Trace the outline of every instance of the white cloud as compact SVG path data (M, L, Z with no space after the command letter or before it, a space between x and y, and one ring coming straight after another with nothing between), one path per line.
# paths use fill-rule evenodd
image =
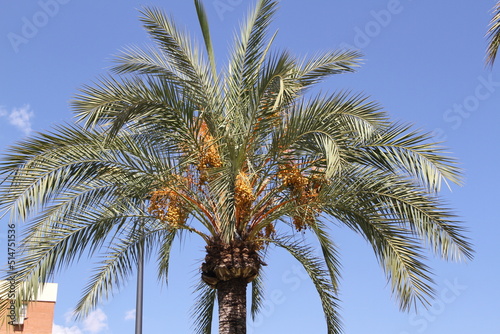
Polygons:
M53 324L53 329L52 334L83 334L82 332L77 326L67 327L60 326L56 324Z
M34 116L34 112L30 110L30 105L26 105L20 108L14 108L8 116L10 124L14 125L16 127L22 131L27 135L32 131L31 120Z
M124 320L134 320L136 317L136 309L131 309L133 310L126 311L125 314Z
M75 312L73 312L75 311L70 309L70 310L67 311L64 315L66 325L70 324L73 321Z
M107 316L102 309L98 308L90 313L82 322L80 326L72 325L74 326L69 327L74 319L74 311L72 310L67 311L64 315L66 327L61 326L54 324L53 330L53 334L99 334L103 333L108 329Z
M96 334L96 333L100 333L103 330L108 328L107 319L107 315L100 309L95 309L97 310L91 312L83 322L83 327L84 331Z
M27 136L32 130L32 125L31 121L34 116L34 112L31 110L29 104L19 108L14 108L10 111L6 110L5 108L0 106L0 117L6 117L9 123L17 128L23 132Z

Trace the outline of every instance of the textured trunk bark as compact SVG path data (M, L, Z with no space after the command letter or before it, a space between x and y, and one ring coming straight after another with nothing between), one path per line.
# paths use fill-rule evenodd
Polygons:
M246 292L247 280L240 278L237 278L226 281L220 281L217 285L217 294L219 309L219 334L246 334Z

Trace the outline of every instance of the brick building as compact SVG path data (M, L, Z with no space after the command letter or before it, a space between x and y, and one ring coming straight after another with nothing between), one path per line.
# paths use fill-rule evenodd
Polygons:
M17 325L10 325L6 323L0 327L0 334L52 334L53 321L55 305L57 297L57 283L46 283L36 299L27 303L22 311L20 316L17 320ZM8 317L6 322L11 321Z

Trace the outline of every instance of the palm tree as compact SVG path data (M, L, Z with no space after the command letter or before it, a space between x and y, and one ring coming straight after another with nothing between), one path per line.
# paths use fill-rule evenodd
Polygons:
M262 272L267 251L277 247L285 249L304 267L320 296L329 334L342 332L336 308L339 270L338 251L329 234L329 224L345 225L363 236L372 246L404 311L432 296L433 290L430 269L424 262L425 245L443 259L458 260L471 257L471 249L460 224L437 196L443 180L460 183L460 172L456 164L429 135L391 121L379 105L363 95L344 92L314 95L308 91L330 75L354 71L361 55L349 50L328 52L309 59L298 59L285 51L270 51L275 34L269 38L268 30L277 5L275 1L259 0L235 42L227 68L218 72L205 13L200 1L195 1L207 57L203 57L195 44L159 9L145 8L141 20L157 47L148 49L129 48L119 56L113 73L92 86L85 86L74 102L78 123L28 139L11 148L0 166L3 179L0 195L2 208L10 211L12 221L30 221L15 279L28 282L19 298L35 293L38 286L60 268L77 259L83 252L96 253L105 245L105 258L88 284L76 310L83 316L129 276L136 266L140 245L144 241L146 257L156 254L160 278L167 279L170 249L175 238L183 233L197 234L206 244L206 257L201 266L201 278L194 312L197 333L210 333L215 301L218 305L220 333L246 333L246 285L251 284L251 313L255 316L263 302ZM303 235L318 239L322 256L318 256Z
M500 1L493 7L493 16L490 21L489 28L487 34L489 42L487 50L486 65L493 66L495 60L497 55L498 49L500 45Z

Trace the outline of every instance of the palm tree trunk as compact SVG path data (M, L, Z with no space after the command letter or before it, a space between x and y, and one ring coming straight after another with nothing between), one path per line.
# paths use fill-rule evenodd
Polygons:
M217 282L217 294L219 309L219 334L246 334L246 289L247 283L246 279L239 278L235 278L230 280Z

